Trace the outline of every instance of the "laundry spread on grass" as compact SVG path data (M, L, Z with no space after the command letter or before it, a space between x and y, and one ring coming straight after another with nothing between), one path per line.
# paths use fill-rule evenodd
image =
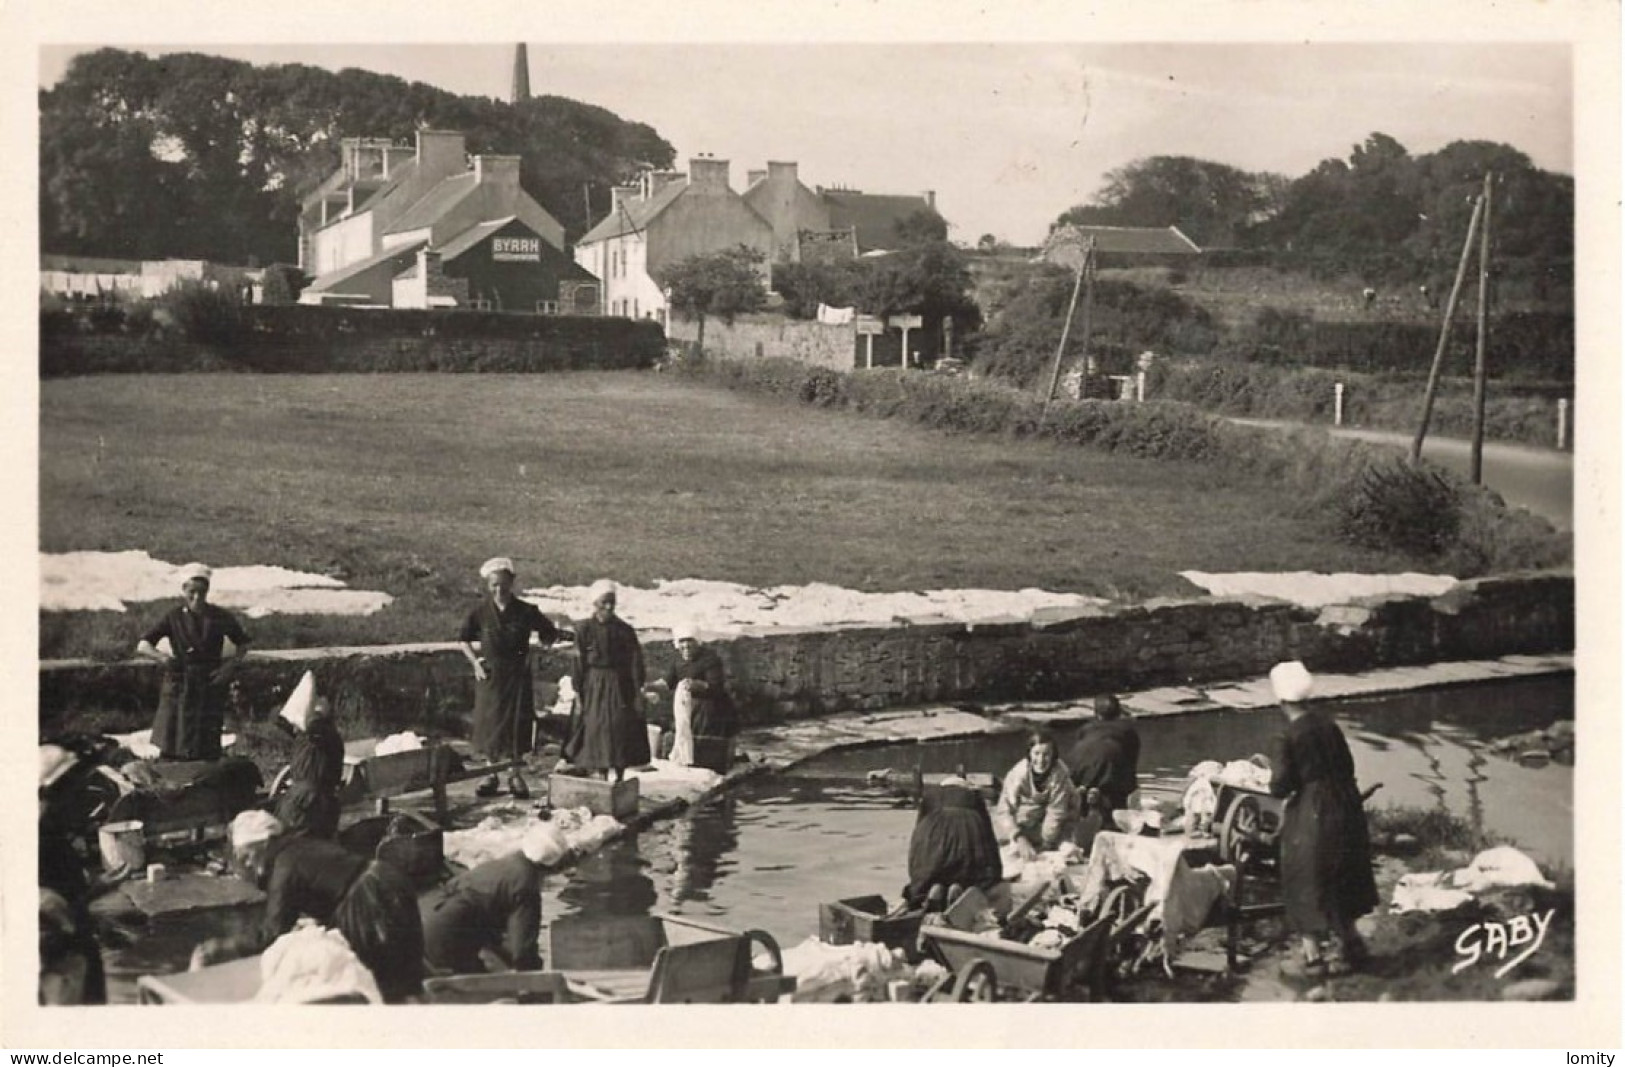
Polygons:
M47 611L99 611L126 612L131 605L177 600L182 586L182 565L155 559L142 550L113 552L40 553L40 608ZM278 614L371 615L393 601L387 593L348 588L344 582L328 576L263 565L216 567L210 581L209 599L213 604L255 618Z
M1099 598L1027 588L1015 591L952 589L911 592L868 593L821 583L756 588L733 583L699 579L657 580L651 589L623 586L618 591L617 613L637 629L671 629L683 623L695 624L702 635L732 634L748 628L890 625L900 621L970 623L1002 616L1029 617L1036 609L1098 606L1109 602ZM527 589L522 595L548 613L577 618L590 613L590 598L587 586L554 586Z
M1398 913L1421 911L1449 911L1469 903L1485 891L1496 888L1534 887L1550 889L1554 886L1544 875L1534 860L1512 846L1499 846L1481 852L1467 865L1454 871L1419 872L1402 875L1394 889L1389 910Z
M1212 595L1225 597L1258 596L1287 601L1305 607L1315 608L1349 603L1360 598L1402 596L1437 596L1446 593L1458 583L1454 577L1407 572L1398 574L1377 574L1293 572L1267 573L1242 572L1218 574L1183 570L1179 575Z

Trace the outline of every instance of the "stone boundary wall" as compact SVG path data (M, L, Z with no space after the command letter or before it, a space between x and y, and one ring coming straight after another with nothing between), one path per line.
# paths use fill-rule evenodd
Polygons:
M705 323L705 347L708 353L719 358L743 360L781 357L842 371L851 371L857 363L854 325L836 325L764 315L738 317L732 325L710 317ZM698 323L673 315L668 325L669 340L686 345L695 344L698 334Z
M934 703L1075 699L1103 692L1259 678L1282 659L1302 659L1312 670L1337 672L1573 650L1575 629L1573 574L1548 573L1467 581L1440 597L1373 598L1316 610L1262 598L1160 600L1132 606L1040 610L1032 615L963 623L936 619L851 629L764 629L715 641L746 723L761 724L849 711ZM472 674L455 645L429 645L256 652L242 665L236 696L239 714L260 717L275 711L306 669L314 670L346 733L353 736L411 730L464 736L473 700ZM97 664L78 661L40 664L40 727L43 735L70 730L124 732L149 727L161 681L158 666L144 662ZM556 681L570 669L570 650L565 646L535 656L538 705L552 702ZM664 631L646 631L643 636L650 677L662 672L675 655Z

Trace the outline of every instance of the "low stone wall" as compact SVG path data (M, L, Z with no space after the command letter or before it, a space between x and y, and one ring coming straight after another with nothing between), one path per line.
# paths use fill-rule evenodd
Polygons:
M1102 692L1257 678L1282 659L1301 659L1312 669L1341 672L1574 649L1574 585L1571 573L1489 578L1465 583L1439 597L1375 598L1317 610L1271 600L1203 598L1094 609L1041 610L1028 618L991 619L971 624L926 620L875 628L759 631L715 642L746 721L757 724L852 710L951 702L1075 699ZM452 644L254 653L243 665L237 689L238 713L258 718L278 707L306 669L314 669L347 734L382 734L408 728L449 735L464 735L474 694L468 665ZM40 674L40 721L43 734L67 730L130 731L148 726L161 679L155 665L144 663L92 664L42 663ZM535 656L539 703L551 701L556 681L570 669L570 651L565 647ZM674 653L663 632L643 634L651 678L669 664Z
M732 325L710 318L705 325L705 349L715 357L739 360L780 357L843 371L850 371L856 366L854 325L835 325L786 318L782 316L753 315L738 318ZM668 336L673 341L691 345L698 339L698 323L674 315L668 327Z

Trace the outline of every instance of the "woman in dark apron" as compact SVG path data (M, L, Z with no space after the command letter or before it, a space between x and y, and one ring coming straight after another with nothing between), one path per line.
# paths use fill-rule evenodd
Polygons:
M205 565L193 563L182 569L184 602L168 612L141 637L136 650L140 656L162 663L165 667L158 711L153 723L151 741L159 749L161 758L169 760L219 760L230 677L250 640L235 616L207 602L213 572ZM224 656L225 639L229 638L235 649L233 657ZM168 638L170 652L159 650L158 641Z
M615 615L617 595L615 584L603 579L590 588L594 615L576 624L577 660L572 681L579 701L564 754L573 766L621 781L626 768L644 766L651 757L640 701L646 675L640 642L634 629Z
M472 746L492 763L493 773L476 789L480 797L494 796L501 789L497 771L505 764L510 766L509 790L514 797L527 798L530 792L520 772L524 755L530 751L535 714L530 652L530 634L537 634L544 647L559 638L557 627L533 604L513 595L514 567L510 559L498 557L487 561L479 570L489 592L465 619L460 635L463 652L472 665L476 683Z

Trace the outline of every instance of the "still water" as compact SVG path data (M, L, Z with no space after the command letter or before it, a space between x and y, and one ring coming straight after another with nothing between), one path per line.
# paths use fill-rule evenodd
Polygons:
M799 766L781 777L753 779L688 816L610 846L569 873L549 879L544 892L544 918L667 911L741 928L763 928L787 948L816 933L818 903L876 892L895 899L906 879L906 849L914 818L913 807L867 777L869 772L889 768L902 782L917 765L928 773L955 770L1002 772L1022 756L1023 738L1013 735L971 740L900 744L831 753ZM1370 806L1441 807L1516 843L1545 864L1573 865L1573 769L1565 765L1526 767L1484 750L1485 743L1573 717L1574 680L1566 675L1341 701L1333 707L1349 741L1362 787L1382 783ZM1207 758L1225 761L1268 751L1285 724L1277 708L1142 720L1141 792L1159 797L1181 795L1189 767ZM1076 730L1058 731L1063 754Z

